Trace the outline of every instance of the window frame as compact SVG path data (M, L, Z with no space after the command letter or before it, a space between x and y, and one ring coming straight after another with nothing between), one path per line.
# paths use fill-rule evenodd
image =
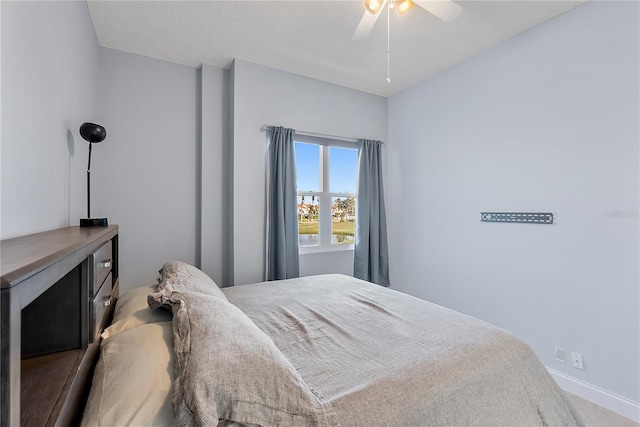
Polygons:
M319 152L319 187L320 191L297 191L297 197L304 196L305 198L315 196L318 201L319 211L319 244L311 246L299 246L299 254L345 251L353 251L355 243L347 243L335 244L331 243L332 229L332 204L333 198L357 197L356 192L352 193L341 193L331 192L330 179L330 148L332 147L352 149L357 150L357 144L353 143L316 137L307 137L294 135L294 143L302 143L318 145L320 149ZM323 214L323 212L330 212L327 214Z

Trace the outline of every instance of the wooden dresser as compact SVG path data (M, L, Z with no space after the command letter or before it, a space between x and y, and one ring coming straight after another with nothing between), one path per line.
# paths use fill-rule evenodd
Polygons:
M78 423L99 349L99 333L110 318L118 292L118 225L105 227L70 227L2 241L0 248L1 287L0 292L0 381L0 426L74 425Z

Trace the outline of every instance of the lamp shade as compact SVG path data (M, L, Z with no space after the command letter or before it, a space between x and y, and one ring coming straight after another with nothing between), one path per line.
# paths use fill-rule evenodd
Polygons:
M103 141L106 137L106 131L104 127L100 125L88 122L84 122L80 127L80 135L87 141L91 143L98 143Z

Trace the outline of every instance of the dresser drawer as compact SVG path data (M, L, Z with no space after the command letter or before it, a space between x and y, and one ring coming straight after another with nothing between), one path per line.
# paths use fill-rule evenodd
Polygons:
M90 337L89 342L93 342L98 338L106 319L105 320L105 315L109 310L112 303L112 278L110 273L104 282L103 286L99 290L92 300L90 316Z
M90 279L92 283L91 290L92 297L102 285L107 277L110 273L112 268L112 246L111 241L106 243L90 256Z

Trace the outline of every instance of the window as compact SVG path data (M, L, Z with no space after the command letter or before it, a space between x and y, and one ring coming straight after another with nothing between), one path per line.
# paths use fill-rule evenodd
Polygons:
M346 249L352 249L355 242L355 209L357 162L357 149L296 141L295 146L297 177L299 244L301 252L324 251Z

